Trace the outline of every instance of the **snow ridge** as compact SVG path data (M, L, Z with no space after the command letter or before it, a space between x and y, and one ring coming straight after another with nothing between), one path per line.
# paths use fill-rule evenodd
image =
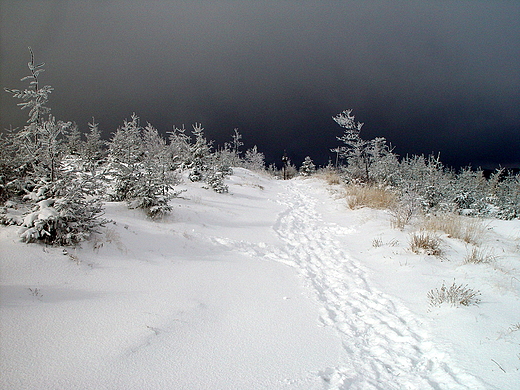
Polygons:
M295 180L285 184L285 191L281 193L279 202L287 208L278 217L273 228L283 243L282 248L245 242L233 243L218 239L221 243L255 256L260 256L295 267L310 285L322 307L320 320L323 325L334 327L341 337L344 354L336 367L327 368L319 373L326 388L333 390L347 389L351 390L432 389L492 389L488 384L456 367L451 360L448 352L438 350L429 339L428 333L417 314L411 313L404 305L373 287L362 265L346 251L337 240L338 234L349 234L345 229L335 225L325 223L316 209L316 199L310 192L313 187Z

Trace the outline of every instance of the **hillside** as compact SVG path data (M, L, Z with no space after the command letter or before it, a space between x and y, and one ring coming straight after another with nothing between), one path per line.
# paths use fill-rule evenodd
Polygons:
M471 246L461 240L437 231L443 256L412 253L409 239L419 225L409 224L402 230L392 228L390 212L368 208L348 209L343 189L316 177L280 181L237 167L226 181L230 193L218 194L194 183L180 185L186 191L171 201L173 212L161 221L150 221L141 210L129 210L124 203L106 203L106 217L113 221L98 235L75 250L20 243L16 227L0 226L0 326L1 330L0 385L2 389L439 389L517 389L520 378L520 221L484 220L478 237L479 247L488 252L488 263L463 264ZM444 285L464 285L480 293L477 306L430 305L427 293Z

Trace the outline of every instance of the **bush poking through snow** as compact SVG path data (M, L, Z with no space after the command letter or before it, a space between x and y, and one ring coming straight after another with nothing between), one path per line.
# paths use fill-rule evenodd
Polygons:
M448 303L455 307L462 306L478 305L481 301L479 297L481 295L480 291L469 288L468 285L457 285L454 281L451 286L447 287L444 282L440 289L438 288L430 290L427 294L430 306L437 307L444 303Z
M403 205L391 209L390 213L391 215L391 225L393 228L403 230L406 225L410 222L414 214L414 209L411 207L407 207L407 205Z
M416 233L412 233L410 239L410 248L413 253L420 254L432 255L433 256L442 257L443 253L441 246L441 240L436 236L429 232L424 231Z

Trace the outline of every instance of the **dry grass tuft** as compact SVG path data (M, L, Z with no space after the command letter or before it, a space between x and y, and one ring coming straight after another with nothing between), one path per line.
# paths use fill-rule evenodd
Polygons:
M496 260L496 256L489 250L476 247L472 247L468 252L464 259L464 264L468 264L470 263L477 264L488 263L486 264L492 263Z
M440 289L432 289L426 294L429 300L430 306L439 306L443 303L448 303L454 306L465 306L476 305L481 302L479 296L481 295L480 291L468 288L468 285L458 285L454 282L451 286L447 287L444 283Z
M346 192L347 204L349 208L354 209L366 207L377 209L388 209L393 207L396 203L396 196L392 191L382 188L371 186L367 186L351 185L346 188Z
M436 236L430 232L422 231L423 232L412 233L410 237L410 247L411 251L417 254L423 254L441 257L443 256L443 252L441 248L441 240Z
M341 179L339 175L335 170L331 169L324 169L319 171L316 175L326 181L328 185L337 185L341 184Z
M482 220L475 218L470 218L448 213L446 214L441 214L428 216L422 221L421 226L422 229L434 231L441 231L453 238L459 239L469 244L473 244L478 245L486 233L486 227Z

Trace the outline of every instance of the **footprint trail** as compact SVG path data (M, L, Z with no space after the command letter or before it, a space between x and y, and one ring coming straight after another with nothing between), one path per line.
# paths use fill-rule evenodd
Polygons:
M344 352L337 366L327 368L319 372L326 389L337 390L401 390L494 389L492 387L461 369L450 359L449 353L436 348L420 318L395 299L372 286L366 270L338 240L339 234L348 234L345 229L333 224L327 224L316 210L317 200L312 193L312 187L303 182L293 180L284 184L284 190L277 200L286 208L279 215L273 227L282 242L281 246L260 245L243 241L237 242L215 239L219 243L241 251L250 255L284 263L296 268L310 286L321 306L319 319L324 326L333 327L340 336Z

